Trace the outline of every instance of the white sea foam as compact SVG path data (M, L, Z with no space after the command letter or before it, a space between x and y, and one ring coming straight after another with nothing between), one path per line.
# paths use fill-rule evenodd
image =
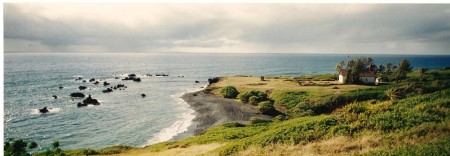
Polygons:
M144 146L153 144L165 141L167 141L179 134L187 131L189 126L192 124L192 121L195 117L194 113L196 112L192 109L190 107L181 97L186 93L184 92L176 94L170 96L173 98L182 106L178 108L185 112L178 116L178 120L176 121L170 126L161 130L161 131L156 134L150 139L147 142ZM193 89L188 89L189 92L194 92L202 90L204 88L197 88Z
M48 108L48 112L49 111L48 113L54 113L60 112L61 109L59 108ZM39 109L32 109L31 112L31 114L41 114L39 111Z

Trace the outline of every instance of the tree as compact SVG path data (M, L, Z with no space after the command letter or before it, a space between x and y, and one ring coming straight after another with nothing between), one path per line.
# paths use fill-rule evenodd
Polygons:
M339 74L342 69L343 69L345 62L344 61L340 61L336 66L336 70L338 74Z
M386 66L386 70L387 74L391 74L392 72L392 63L387 63Z
M24 156L29 155L31 154L27 153L27 146L28 148L29 149L33 149L37 147L37 143L36 142L32 142L28 143L28 142L21 140L23 139L19 139L17 140L12 140L4 143L4 152L5 156Z
M235 87L233 86L225 86L227 87L222 88L220 92L221 95L225 98L236 98L239 93Z
M426 68L420 68L419 73L420 71L420 81L421 83L423 79L423 75L429 70Z
M408 72L409 74L412 70L412 67L408 60L407 59L403 59L398 66L397 73L397 82L402 79L405 79Z
M381 64L381 65L378 66L378 71L379 73L383 73L385 70L385 66Z
M364 62L364 58L359 58L353 61L354 63L351 68L351 72L352 78L351 76L352 82L358 82L359 80L359 74L367 70L366 66Z

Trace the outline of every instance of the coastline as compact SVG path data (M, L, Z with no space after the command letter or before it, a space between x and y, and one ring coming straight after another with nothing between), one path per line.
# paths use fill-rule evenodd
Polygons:
M192 123L185 135L199 135L204 133L208 128L232 122L237 122L246 124L250 122L250 117L257 117L267 119L273 119L273 117L266 115L261 114L260 112L256 110L254 106L248 104L244 104L238 101L231 99L227 99L220 97L208 92L202 90L200 91L192 92L184 94L181 98L195 111L195 117L192 121Z

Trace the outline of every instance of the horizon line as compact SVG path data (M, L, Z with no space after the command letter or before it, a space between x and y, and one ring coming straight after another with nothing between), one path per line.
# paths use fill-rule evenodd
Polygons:
M128 54L126 53L133 54L147 54L145 53L151 54L172 53L170 54L176 53L197 54L308 54L331 55L329 54L338 55L434 55L438 56L441 55L450 56L450 53L448 54L431 53L423 54L415 54L395 53L380 53L376 54L370 53L372 54L360 53L337 53L325 52L321 53L295 52L33 52L15 51L11 52L11 51L8 52L4 51L4 54L8 53L9 54L17 53L30 54Z

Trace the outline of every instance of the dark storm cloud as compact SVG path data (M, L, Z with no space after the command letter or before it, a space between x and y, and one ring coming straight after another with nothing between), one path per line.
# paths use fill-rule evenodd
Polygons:
M166 51L215 52L316 52L341 53L396 53L419 54L423 53L450 54L450 5L426 4L416 4L350 5L342 4L328 5L306 4L277 5L273 4L261 5L226 5L222 4L208 5L199 4L193 5L174 4L170 5L147 5L137 8L132 5L122 6L118 5L107 8L99 9L99 15L95 11L100 6L92 4L85 4L77 9L66 11L72 7L68 4L61 9L57 6L49 5L42 5L4 4L5 51L9 52L20 51L29 51L62 52L83 52L87 51L102 52L162 52ZM119 10L128 7L139 11ZM82 10L86 8L95 8Z

